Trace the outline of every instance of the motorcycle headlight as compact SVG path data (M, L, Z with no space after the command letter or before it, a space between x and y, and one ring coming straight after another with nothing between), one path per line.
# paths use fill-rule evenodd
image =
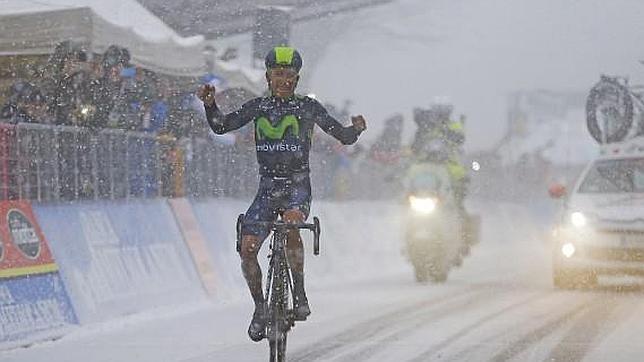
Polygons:
M581 228L587 225L587 218L582 212L576 211L572 213L571 212L570 218L571 224L577 228Z
M433 212L436 208L438 201L436 198L426 197L420 197L410 196L409 199L411 209L416 212L422 214L429 214Z

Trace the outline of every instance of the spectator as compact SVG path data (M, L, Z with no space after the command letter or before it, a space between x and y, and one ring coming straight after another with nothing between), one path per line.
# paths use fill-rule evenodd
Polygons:
M167 132L178 138L189 137L192 130L193 132L201 127L202 131L201 135L206 134L206 129L201 120L203 116L195 106L195 103L199 100L195 97L194 92L185 92L173 97L173 101L170 106L170 110L168 121L165 128Z
M167 108L164 112L163 105L155 102L154 89L152 85L154 78L153 73L141 68L130 67L123 69L121 74L123 81L123 101L120 106L122 111L121 124L122 128L135 131L151 131L153 112L155 112L154 116L160 116L159 112L162 113L167 113Z
M12 92L6 105L0 111L0 118L6 120L10 123L14 124L22 122L28 122L32 123L41 122L46 116L46 104L45 99L40 90L36 88L33 84L20 81L15 83L11 90Z
M120 92L114 103L110 116L112 121L116 120L116 127L122 129L134 131L139 129L141 121L142 106L141 99L138 93L136 75L138 70L134 67L126 67L121 70L120 77Z
M169 109L167 101L168 85L161 82L157 82L156 91L156 95L150 104L149 111L144 114L142 125L142 131L158 132L164 128L169 114Z
M93 81L90 91L93 103L96 107L92 123L96 127L102 127L118 128L121 122L121 117L118 105L123 102L122 77L123 70L128 67L130 56L128 50L112 45L106 51L103 56L100 68L101 72L100 77Z
M56 124L63 125L86 125L93 111L93 107L91 96L89 91L91 82L87 60L87 52L81 47L70 42L63 42L56 49L51 59L54 72L52 77L53 89L49 96L49 108L54 117Z
M24 116L23 122L44 123L47 121L47 105L46 100L41 91L31 84L28 88L28 92L25 92L24 97L20 101L20 106L24 111L25 118Z
M383 163L394 163L398 161L401 153L403 122L403 116L400 114L396 114L385 121L385 126L380 135L371 147L369 152L372 159Z
M4 120L8 120L13 118L18 111L18 102L21 93L23 89L27 83L22 80L18 80L13 84L9 90L9 94L5 104L0 111L0 118Z

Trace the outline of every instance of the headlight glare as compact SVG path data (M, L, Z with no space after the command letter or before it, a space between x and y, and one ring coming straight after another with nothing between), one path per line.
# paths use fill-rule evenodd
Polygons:
M576 251L574 244L570 243L566 243L562 245L561 251L563 255L567 258L571 258L574 254Z
M437 204L437 199L429 197L421 197L409 196L409 200L411 208L416 212L423 214L429 214L433 212L436 208Z
M572 225L578 228L581 228L587 225L587 220L586 216L582 213L578 211L574 212L570 215L570 218Z

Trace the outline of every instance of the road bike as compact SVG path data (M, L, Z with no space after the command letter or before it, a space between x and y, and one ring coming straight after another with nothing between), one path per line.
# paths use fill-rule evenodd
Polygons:
M273 222L260 222L244 223L244 214L239 214L236 227L237 235L236 245L237 251L241 251L242 225L260 225L269 228L272 232L270 244L269 265L266 282L266 291L265 295L268 302L268 320L265 335L268 340L270 349L270 362L280 362L286 360L287 334L295 324L293 305L294 298L291 271L286 253L288 230L301 229L313 231L314 255L319 255L320 222L317 217L313 217L313 223L287 223L281 220Z

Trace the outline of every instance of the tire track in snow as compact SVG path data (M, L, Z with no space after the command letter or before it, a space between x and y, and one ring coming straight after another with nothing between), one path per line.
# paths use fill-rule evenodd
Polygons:
M433 347L425 352L410 360L413 362L421 362L430 360L437 353L474 330L495 319L513 310L525 307L540 300L544 299L553 295L553 293L531 296L520 301L513 303L491 314L485 316L462 328L458 331L449 336L443 341Z
M344 331L339 333L322 339L310 347L304 348L289 356L289 359L300 361L312 361L327 358L346 347L375 336L381 333L389 328L397 326L399 322L415 317L418 311L428 308L434 307L470 294L477 295L484 293L484 286L470 286L465 289L461 290L424 301L414 303L355 325Z
M546 361L581 361L584 357L592 348L603 333L605 336L608 331L606 327L609 325L613 327L617 325L619 321L615 319L615 310L619 304L616 298L611 298L607 300L603 297L604 301L599 302L591 308L580 318L575 323L565 336L554 348L550 353ZM612 324L607 322L613 318Z
M506 348L491 358L491 361L500 362L509 360L517 356L533 345L537 343L561 328L580 315L585 314L597 302L588 300L579 304L557 317L529 332Z
M498 291L488 290L472 296L456 303L438 307L429 311L419 311L403 323L397 323L396 328L398 331L394 332L370 342L367 346L352 351L348 354L343 356L340 361L350 362L358 360L366 360L373 356L380 351L387 349L391 343L402 339L405 335L409 335L417 333L419 328L427 325L431 322L436 322L449 317L453 316L453 313L468 309L473 306L478 305L482 302L498 296Z

